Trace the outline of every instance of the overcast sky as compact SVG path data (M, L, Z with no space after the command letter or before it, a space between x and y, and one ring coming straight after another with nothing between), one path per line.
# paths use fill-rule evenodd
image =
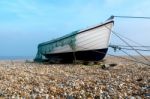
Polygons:
M37 49L37 45L42 42L50 40L56 38L73 31L77 30L96 24L100 23L104 21L112 15L140 16L150 16L150 0L0 0L0 56L35 56ZM115 31L121 34L145 45L150 45L150 20L138 19L123 19L115 18L114 32ZM110 43L118 43L118 40L113 40L113 36Z

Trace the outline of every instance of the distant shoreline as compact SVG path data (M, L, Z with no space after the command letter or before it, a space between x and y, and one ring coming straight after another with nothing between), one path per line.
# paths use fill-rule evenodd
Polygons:
M7 61L7 60L34 60L35 57L34 56L0 56L0 60L4 60L4 61L6 60ZM110 57L114 57L115 58L115 56L118 56L118 59L119 57L126 57L126 58L129 58L129 56L126 55L115 55L115 56L109 56L109 55L107 55L105 56L105 59L110 58ZM140 57L142 58L141 56L138 56L138 55L133 55L134 57L140 58ZM145 57L150 58L150 55L145 55ZM116 57L117 58L117 57Z
M32 56L0 56L0 60L33 60L35 58Z

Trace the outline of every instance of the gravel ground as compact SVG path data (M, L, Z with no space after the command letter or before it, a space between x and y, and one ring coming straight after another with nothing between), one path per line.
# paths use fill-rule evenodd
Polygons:
M112 58L107 57L105 63L106 68L101 68L103 67L102 63L95 65L83 65L79 64L75 65L71 64L47 64L29 63L22 61L0 61L0 99L6 99L4 98L15 99L150 99L150 66L145 66L141 64L129 62L124 60ZM109 66L110 63L117 64L116 66Z

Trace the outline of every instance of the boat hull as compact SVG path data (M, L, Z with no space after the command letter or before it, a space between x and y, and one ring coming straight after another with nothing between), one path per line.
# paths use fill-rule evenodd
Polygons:
M90 61L97 61L102 60L105 56L107 52L108 48L103 49L91 50L80 51L74 52L61 53L57 54L58 53L54 54L45 54L45 56L48 60L48 61L56 63L61 63L59 62L68 63L73 62L75 60Z
M108 23L104 25L90 29L86 30L80 31L80 33L76 35L75 39L76 39L75 41L75 45L73 49L70 45L59 46L54 48L53 51L49 52L47 52L47 54L64 53L76 51L77 52L84 51L88 50L86 51L90 50L103 49L108 48L109 42L111 31L112 30L107 29L109 28L111 29L113 25L113 22L109 22L111 23ZM107 26L108 28L106 28Z
M75 32L74 32L69 35L64 36L60 38L56 39L46 42L42 43L38 45L38 51L35 61L42 61L46 59L46 60L50 61L54 61L55 63L60 62L73 62L74 60L91 61L97 61L102 60L105 56L108 49L109 42L111 31L114 21L111 20L107 22L99 25L98 25L85 29Z

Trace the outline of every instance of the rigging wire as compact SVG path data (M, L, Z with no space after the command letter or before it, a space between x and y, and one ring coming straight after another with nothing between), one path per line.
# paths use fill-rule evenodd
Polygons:
M113 15L110 17L115 18L113 17L120 18L137 18L146 19L150 19L150 17L145 17L133 16L113 16ZM148 48L139 43L132 40L120 34L117 35L120 35L126 39L133 42L138 45L139 45L144 48L148 49ZM150 49L149 48L149 50L150 50Z
M120 50L131 58L132 58L137 61L140 61L138 59L131 55L122 50L122 48L118 46L114 45L109 45L109 47L113 48L115 52L117 49Z
M83 43L83 46L88 45L92 46L91 47L96 45L94 44L89 44L94 42L98 39L96 37L95 39L87 43ZM127 53L126 54L132 58L133 59L135 59L131 61L135 61L139 63L139 62L142 63L142 62L137 59L133 56L132 56ZM138 53L140 56L145 57L143 58L149 62L149 60L140 53L141 54ZM138 49L136 49L131 47L131 45L127 43L128 47L129 47L133 48L131 49L135 51L136 50ZM82 42L86 42L84 41L86 40L82 41L79 43L82 44ZM87 42L89 39L86 39ZM113 31L110 29L109 29L109 30ZM145 62L144 64L146 64ZM107 28L108 28L108 27L107 26ZM119 35L119 37L120 37L120 36ZM123 40L124 40L124 39L123 38ZM81 48L82 48L82 47L81 46ZM125 53L125 52L124 51L124 53ZM106 53L105 52L105 54L106 54Z
M134 50L143 51L150 51L150 50L142 49L136 49ZM121 47L121 49L129 50L133 50L134 49L126 48Z
M126 58L124 57L119 56L107 53L107 55L114 57L119 58L133 62L143 64L149 66L150 66L150 64L140 61ZM92 52L96 52L97 53L106 55L106 53L92 50ZM89 49L82 46L78 46L76 47L80 47L86 50L87 50Z
M150 19L150 17L143 17L131 16L114 16L112 17L123 18L137 18L146 19Z
M139 55L143 57L146 61L150 62L147 58L138 51L138 49L135 49L134 46L132 46L122 38L118 35L121 35L113 31L109 28L107 26L107 30L108 29L119 38L121 39L119 40L122 40L127 46L128 44L128 47L132 48L132 50L136 51ZM150 66L150 64L148 63L143 62L138 60L134 57L129 54L121 49L121 51L130 57L132 59L128 59L120 56L113 55L108 53L109 57L110 56L116 57L128 60L134 62L139 63ZM122 36L123 37L128 40L134 42L136 44L140 45L140 47L146 47L148 46L143 46L143 45L136 42L126 37ZM95 52L103 54L107 54L102 52L97 51L92 51ZM90 42L87 43L83 45L86 45L92 43ZM81 47L80 45L81 48L86 49L88 48ZM96 44L92 45L94 44L91 45L93 46ZM115 15L114 17L116 17ZM141 50L143 50L142 48ZM87 38L87 40L88 40L88 39ZM95 41L95 40L94 39L94 41ZM81 43L81 42L80 41L80 43ZM124 49L124 48L123 47L123 49ZM133 61L133 59L134 59L134 60Z
M89 49L90 48L96 45L97 44L94 44L92 43L98 40L96 37L95 39L87 43L85 43L81 46L77 46L84 49L89 50ZM126 59L127 60L140 63L144 64L148 65L147 64L140 61L133 56L132 56L128 54L127 54L131 59L124 58L120 56L118 58ZM83 44L81 43L86 42L89 40L87 39L85 40L80 42L79 44ZM94 52L103 54L107 54L102 52L97 51L92 51ZM111 56L115 57L115 55L109 54L109 56ZM89 48L82 47L85 46L88 45ZM91 46L89 46L89 45L90 45ZM117 57L117 56L116 55L116 57ZM133 59L134 59L134 60L133 61Z
M137 46L133 45L132 47L145 47L150 48L150 46ZM129 47L131 46L121 45L116 45L119 46L125 47Z
M104 26L108 29L116 36L122 41L129 46L134 50L135 50L136 54L137 53L141 56L146 60L149 62L150 62L147 58L138 51L133 47L126 41L117 34L117 33L106 26Z
M114 46L115 51L117 48L132 58L136 60L138 60L136 58L130 55L126 52L121 49L130 50L134 50L135 51L146 60L149 62L150 62L146 57L139 52L140 51L150 51L150 50L147 50L143 49L145 50L141 49L137 49L137 47L135 50L134 46L132 46L122 38L119 36L121 34L119 34L115 32L110 29L111 28L105 27L110 30L112 31L111 32L115 35L126 44L129 45L127 46L131 48L132 49L126 48L117 47L115 48ZM112 16L114 19L114 17L123 18L137 18L150 19L150 17L142 17L128 16ZM128 38L121 35L122 36L123 37L128 40L133 42L138 45L141 45L139 46L147 49L149 47L143 46L143 45L136 42ZM108 46L111 47L113 48L113 46Z
M129 42L127 42L119 36L117 34L116 35L114 31L112 31L113 33L114 34L119 38L125 43L130 46L134 51L135 49L135 53L136 52L146 60L149 62L150 62L147 58L138 51L133 47L129 44L127 43Z
M110 54L107 55L111 56L124 59L134 62L140 63L146 65L150 66L150 64L140 61L133 56L130 55L124 51L121 51L127 54L131 59L125 58L123 57ZM93 42L96 42L94 41L99 40L95 38L95 39L89 42L84 44L81 46L76 46L82 48L86 50L90 50L88 49L90 48L96 45L97 44L93 44ZM106 53L97 51L92 51L94 52L103 54L107 54ZM88 48L82 47L86 45L91 45L87 47L90 47ZM82 40L82 42L78 43L81 44L84 42ZM85 42L89 40L87 39L85 40L84 41Z
M140 61L136 58L129 54L125 51L121 49L121 51L130 57L136 60L137 61L142 62Z
M134 49L130 49L132 48L130 46L118 45L109 45L109 47L119 49L132 50ZM131 46L135 48L135 50L142 51L150 51L150 50L138 48L141 46Z
M143 62L131 59L130 59L123 57L111 54L108 53L109 56L111 56L123 59L127 60L132 62L139 63L149 66L150 66L150 64L148 63Z
M137 60L137 59L126 52L122 50L121 51L130 57L136 60ZM139 61L139 60L138 59L138 61Z
M115 34L119 35L124 38L136 44L141 46L142 47L147 49L150 50L150 48L147 47L139 43L128 38L118 33ZM130 46L129 45L129 47L130 47ZM149 45L149 47L150 47L150 46Z

